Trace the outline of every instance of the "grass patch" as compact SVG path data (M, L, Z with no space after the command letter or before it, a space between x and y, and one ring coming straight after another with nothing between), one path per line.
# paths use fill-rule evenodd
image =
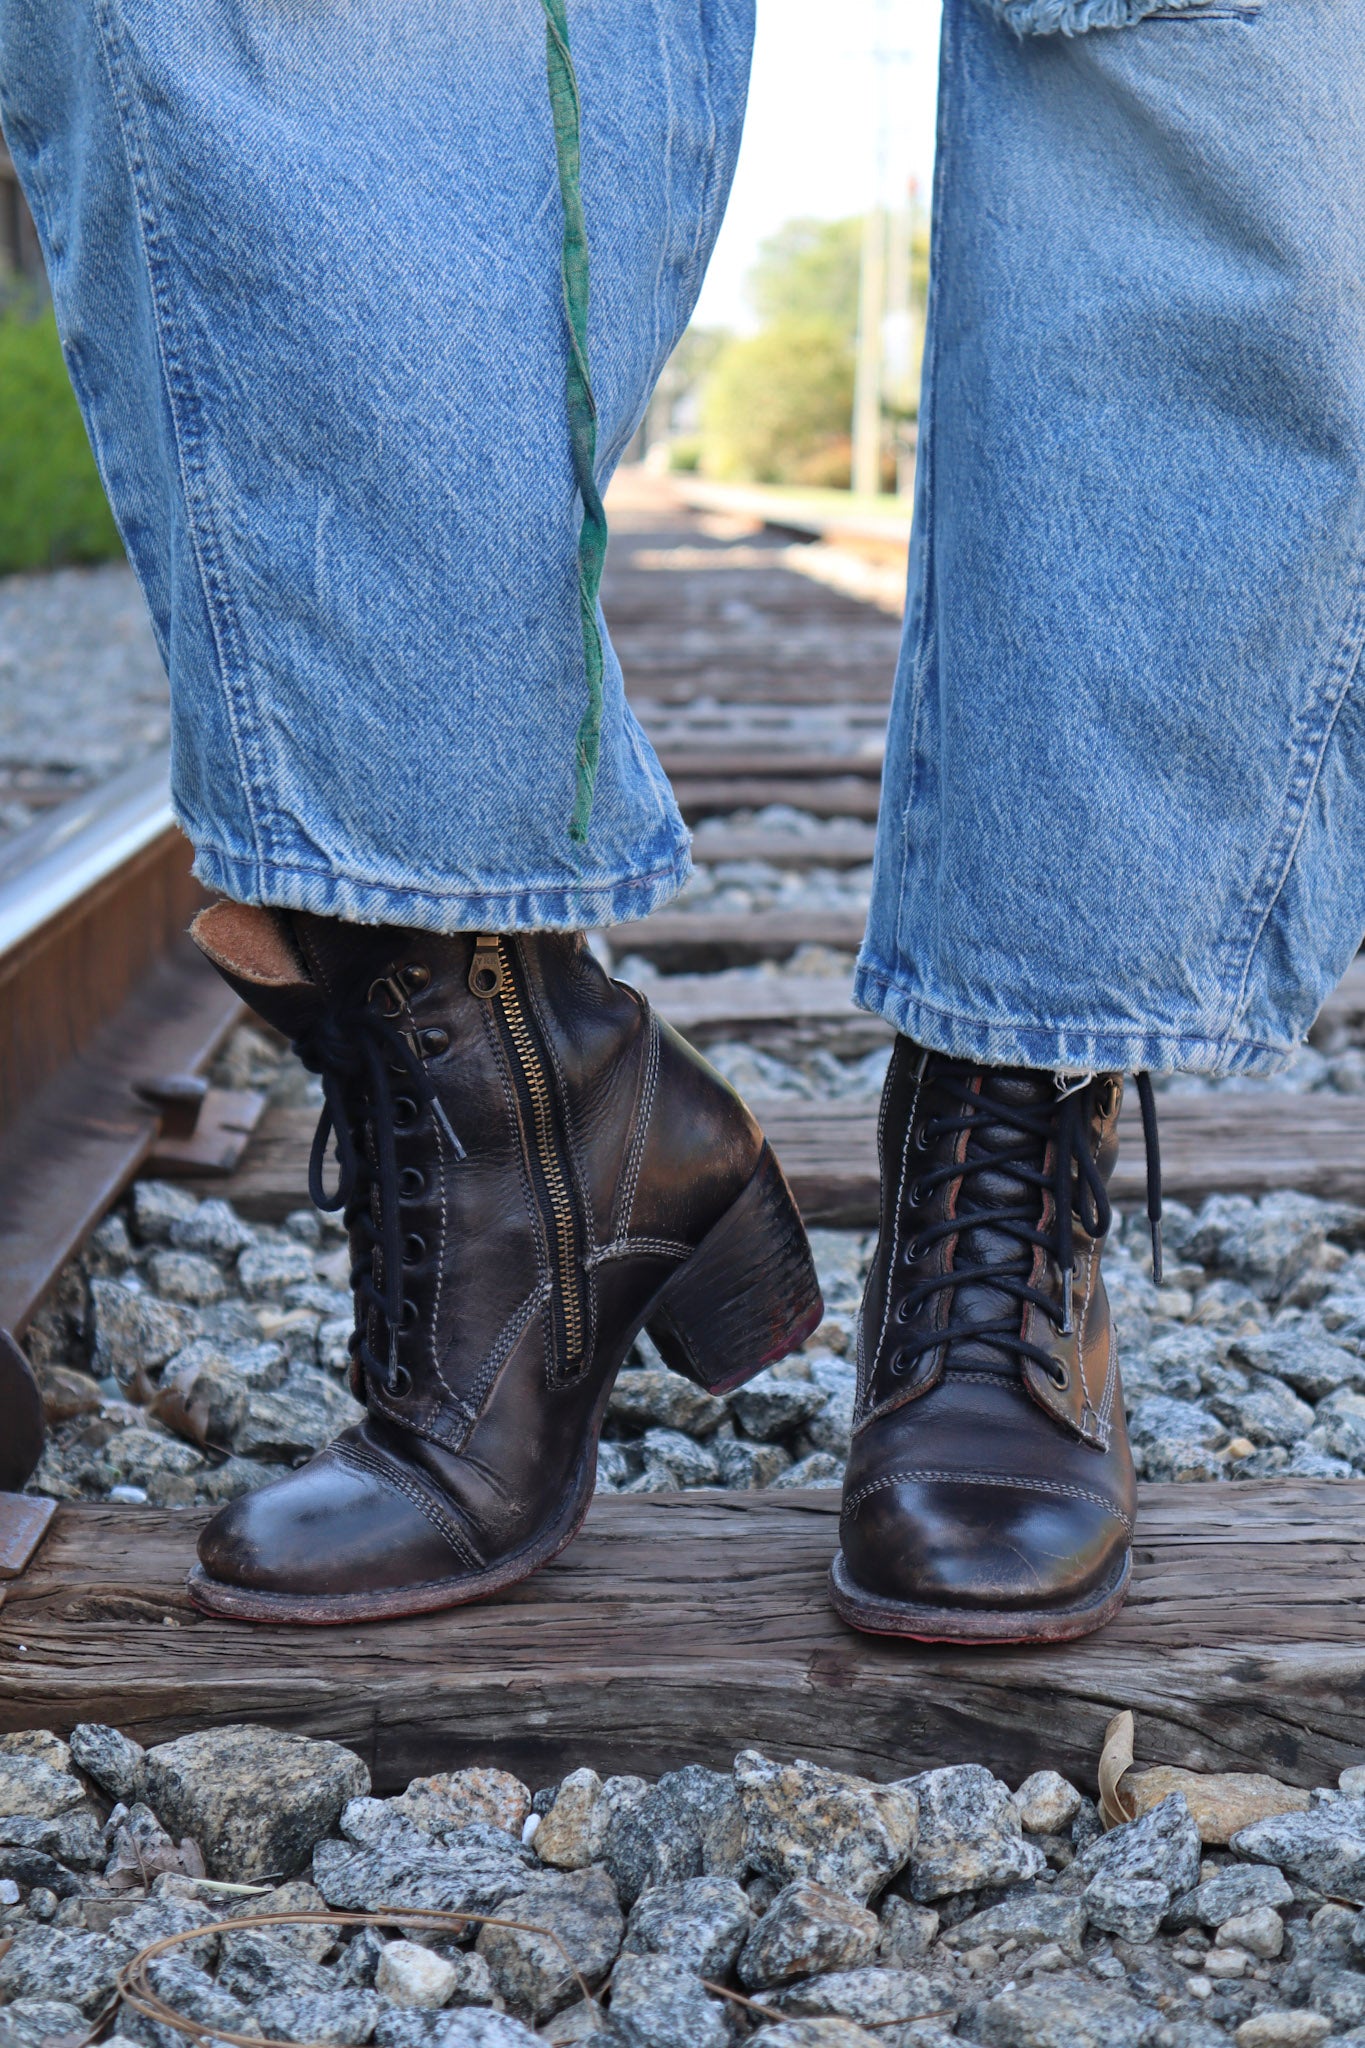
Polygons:
M52 310L37 313L21 304L0 309L0 574L49 569L66 564L93 563L119 557L123 549L95 464L64 364Z

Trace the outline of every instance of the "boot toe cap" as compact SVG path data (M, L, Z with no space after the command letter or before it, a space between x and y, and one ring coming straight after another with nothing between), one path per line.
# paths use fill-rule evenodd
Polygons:
M349 1465L330 1450L270 1485L229 1502L207 1523L198 1541L198 1559L208 1577L220 1585L269 1594L328 1596L372 1592L458 1574L461 1562L428 1517L400 1491Z
M861 1591L886 1602L993 1612L1077 1606L1114 1579L1132 1538L1128 1519L1098 1494L982 1474L968 1478L909 1475L878 1486L845 1510L840 1530L845 1569Z

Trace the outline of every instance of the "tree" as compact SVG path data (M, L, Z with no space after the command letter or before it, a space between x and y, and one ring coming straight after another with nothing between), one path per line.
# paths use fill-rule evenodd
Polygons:
M788 223L762 243L747 281L750 302L764 326L789 319L828 321L852 346L857 328L862 221L858 217L833 222L801 218Z
M706 387L702 409L703 465L708 474L721 478L827 486L847 486L850 466L849 426L853 392L853 355L850 341L835 318L791 315L776 319L751 338L731 342L717 359Z
M749 300L763 325L754 337L730 341L715 357L702 381L700 459L702 470L716 478L846 488L850 481L852 420L864 221L855 217L834 222L803 218L788 222L761 245L747 282ZM896 389L882 390L884 420L914 417L921 321L927 283L928 240L924 226L916 221L900 260L902 281L907 268L916 311L908 323L901 311L903 370ZM910 224L903 215L886 224L887 233L905 233ZM886 484L894 481L888 447Z

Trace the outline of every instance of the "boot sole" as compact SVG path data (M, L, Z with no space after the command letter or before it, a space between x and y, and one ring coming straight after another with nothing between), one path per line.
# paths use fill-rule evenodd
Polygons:
M1032 1609L980 1610L894 1600L865 1593L852 1579L840 1551L830 1566L829 1585L831 1603L841 1619L862 1632L932 1643L1038 1644L1068 1641L1090 1634L1113 1618L1125 1601L1131 1575L1131 1555L1127 1551L1109 1582L1072 1605Z
M642 1327L648 1329L668 1366L708 1390L718 1394L738 1386L800 1346L819 1324L824 1307L802 1224L775 1156L765 1142L753 1175L732 1206L660 1290L631 1333L623 1358ZM481 1572L372 1593L323 1595L260 1591L217 1581L196 1562L187 1577L187 1589L195 1607L217 1617L278 1624L332 1625L428 1613L489 1598L535 1574L564 1550L578 1533L594 1498L598 1440L616 1375L610 1375L600 1391L586 1445L585 1476L557 1520L524 1547Z

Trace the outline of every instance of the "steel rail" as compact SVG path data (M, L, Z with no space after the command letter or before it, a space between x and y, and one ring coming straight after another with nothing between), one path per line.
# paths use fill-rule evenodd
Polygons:
M167 758L163 753L60 807L0 848L0 1463L0 1487L22 1484L41 1444L41 1415L18 1341L73 1251L155 1149L169 1120L183 1126L196 1090L187 1080L209 1062L242 1008L189 943L185 927L205 896L191 874L191 852L172 815Z
M107 783L59 806L0 846L0 963L28 938L151 843L176 829L170 796L169 757L164 752L129 769Z

